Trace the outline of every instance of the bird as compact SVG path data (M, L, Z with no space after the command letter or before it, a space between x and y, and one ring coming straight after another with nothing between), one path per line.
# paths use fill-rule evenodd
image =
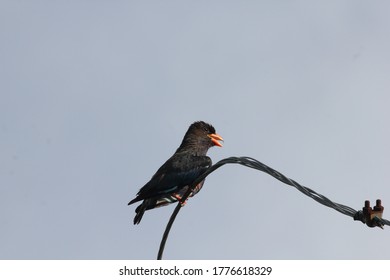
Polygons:
M148 210L167 205L181 200L182 196L187 192L192 182L208 169L212 164L211 158L206 155L209 148L215 146L222 147L223 138L218 134L213 126L203 121L196 121L190 125L180 145L173 155L160 167L152 177L138 192L135 198L130 201L128 205L141 201L143 202L135 209L136 214L133 221L134 225L139 224L146 210ZM200 191L204 183L203 179L193 190L189 196L193 196ZM186 202L182 202L182 207L185 203Z

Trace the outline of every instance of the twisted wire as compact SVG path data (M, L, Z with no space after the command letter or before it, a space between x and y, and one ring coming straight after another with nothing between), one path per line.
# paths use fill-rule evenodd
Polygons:
M359 220L364 223L366 222L362 211L357 211L350 207L342 204L336 203L324 196L307 187L301 185L295 181L285 176L279 172L251 157L228 157L230 158L223 159L213 165L193 182L188 190L183 196L181 200L177 205L172 214L165 230L161 241L157 259L161 260L169 233L169 232L176 217L181 208L181 203L185 202L195 186L217 169L226 164L239 164L254 169L262 171L272 176L278 180L286 184L294 187L301 192L318 202L343 214L354 218L354 220ZM390 226L390 221L376 217L374 218L378 226L382 226L385 225Z

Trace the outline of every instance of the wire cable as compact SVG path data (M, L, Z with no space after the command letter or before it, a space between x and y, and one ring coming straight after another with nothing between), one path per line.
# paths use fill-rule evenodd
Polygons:
M169 233L175 219L183 204L187 199L195 187L200 182L217 169L226 164L239 164L254 169L262 171L272 176L278 180L286 184L294 187L301 192L318 202L343 214L354 218L354 220L358 220L372 227L378 226L383 228L384 225L390 226L390 221L381 218L376 216L368 223L366 214L362 210L357 211L350 207L342 204L336 203L324 196L307 187L301 185L295 181L285 176L281 173L262 163L250 157L229 157L218 162L209 168L191 184L189 189L183 196L177 205L172 214L167 225L162 238L157 258L157 260L161 260Z

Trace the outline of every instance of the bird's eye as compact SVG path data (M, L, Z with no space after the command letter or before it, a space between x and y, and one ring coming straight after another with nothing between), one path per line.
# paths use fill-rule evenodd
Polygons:
M207 127L205 127L202 129L206 132L208 132L208 131Z

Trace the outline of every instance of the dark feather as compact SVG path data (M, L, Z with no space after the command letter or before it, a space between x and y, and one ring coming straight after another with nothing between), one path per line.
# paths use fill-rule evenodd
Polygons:
M169 204L175 202L187 191L190 184L211 166L211 159L206 154L208 149L215 145L210 138L210 134L215 134L215 130L212 126L202 122L196 122L190 126L183 139L182 143L173 156L166 161L157 171L151 179L140 189L135 198L128 203L129 205L139 201L144 201L136 209L136 215L134 219L134 225L140 222L145 211L151 209ZM202 188L204 181L197 186L191 194L192 197Z

